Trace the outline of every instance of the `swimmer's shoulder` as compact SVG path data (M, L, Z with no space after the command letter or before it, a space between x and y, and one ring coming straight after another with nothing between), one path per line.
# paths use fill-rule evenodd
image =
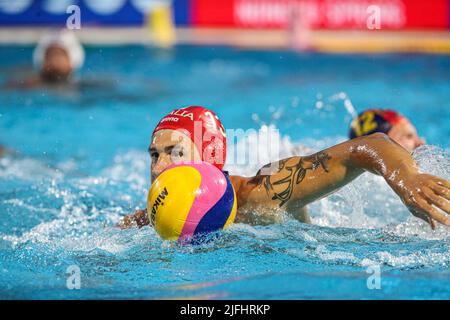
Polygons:
M235 190L237 199L238 209L235 222L241 222L254 225L280 222L283 218L283 213L286 213L298 221L305 223L311 223L311 219L309 215L306 207L287 207L281 210L278 206L278 203L272 201L268 201L271 197L267 198L267 193L264 188L260 187L262 175L257 175L254 177L228 176Z
M26 78L18 80L19 79L13 79L8 81L3 87L5 89L33 89L42 86L42 82L39 77L35 76L31 76Z
M240 176L236 176L228 175L228 177L230 181L233 186L235 191L237 194L241 191L243 186L245 186L248 182L248 178Z
M229 179L234 188L236 195L238 204L238 208L248 203L248 200L251 198L251 194L254 189L257 185L255 181L256 177L231 176L229 176Z

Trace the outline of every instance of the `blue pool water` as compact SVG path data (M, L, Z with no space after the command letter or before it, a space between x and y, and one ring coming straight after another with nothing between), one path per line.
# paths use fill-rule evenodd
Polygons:
M131 47L87 47L86 62L78 77L91 84L61 91L45 89L24 90L5 88L7 82L30 74L32 47L0 47L0 142L16 152L0 160L0 298L21 299L137 298L142 299L178 298L259 299L450 299L450 229L440 226L433 232L422 222L411 216L381 178L366 174L334 195L308 206L314 225L305 225L287 218L281 223L264 226L235 224L217 240L198 246L181 246L162 241L150 227L122 231L114 227L121 217L145 206L149 183L149 158L146 151L153 128L162 116L176 107L192 104L210 106L220 116L226 128L254 131L234 143L254 150L260 147L256 139L270 128L279 130L279 134L270 131L271 140L281 147L280 154L263 150L256 163L230 162L226 168L233 174L251 175L269 160L327 147L346 139L351 106L358 110L368 107L388 107L397 109L409 117L429 143L414 154L422 170L450 179L450 57L435 55L346 55L298 54L280 51L247 51L224 47L179 46L169 53L135 45ZM72 264L80 268L81 289L67 289L68 269ZM372 266L380 266L381 289L370 290L367 285Z

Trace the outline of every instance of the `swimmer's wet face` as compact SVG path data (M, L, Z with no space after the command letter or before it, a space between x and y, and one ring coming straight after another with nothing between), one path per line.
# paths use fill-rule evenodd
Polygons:
M398 123L394 125L388 133L388 136L406 149L411 152L415 149L425 144L425 141L419 137L416 128L406 118L402 118Z
M173 130L165 129L157 132L153 135L151 144L149 148L149 151L151 159L151 178L153 182L161 172L171 165L185 161L200 161L201 159L200 154L195 145L189 137L189 136L178 130Z
M65 49L57 44L53 44L48 47L45 53L44 61L42 67L41 72L41 76L44 81L50 82L54 82L65 81L69 77L73 70L69 56Z

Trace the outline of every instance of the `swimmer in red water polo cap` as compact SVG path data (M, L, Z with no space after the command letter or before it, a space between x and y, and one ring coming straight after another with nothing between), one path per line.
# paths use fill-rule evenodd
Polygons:
M191 107L177 109L162 118L154 130L152 136L152 141L149 150L152 162L152 180L170 164L188 160L198 160L210 163L222 170L226 159L226 136L224 128L218 117L209 109L199 106L189 106Z
M416 129L406 117L392 110L374 109L369 109L360 113L352 122L350 128L349 136L351 139L379 132L385 133L387 135L406 149L411 152L418 147L425 144L425 141L418 136Z
M237 210L235 222L255 224L264 224L282 221L286 213L301 221L309 223L310 219L303 207L333 193L366 171L383 177L387 183L400 198L411 213L427 222L434 229L437 222L450 226L450 182L435 176L420 172L410 153L383 133L375 133L370 135L358 137L308 156L296 156L280 160L262 167L253 177L228 176L235 190L237 199ZM151 170L152 180L173 163L186 160L201 160L209 162L222 169L225 159L226 141L222 124L212 111L202 107L189 107L173 111L161 120L154 131L149 149L152 159ZM138 210L132 215L126 216L119 226L123 228L135 226L141 227L150 224L146 210Z

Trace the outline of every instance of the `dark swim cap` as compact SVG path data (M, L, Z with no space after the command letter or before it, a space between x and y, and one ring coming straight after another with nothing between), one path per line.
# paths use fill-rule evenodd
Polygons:
M364 111L358 115L358 117L353 120L350 126L350 130L349 135L350 139L363 136L373 134L371 133L381 132L387 134L391 130L394 125L398 123L406 117L392 110L373 109L369 109Z

